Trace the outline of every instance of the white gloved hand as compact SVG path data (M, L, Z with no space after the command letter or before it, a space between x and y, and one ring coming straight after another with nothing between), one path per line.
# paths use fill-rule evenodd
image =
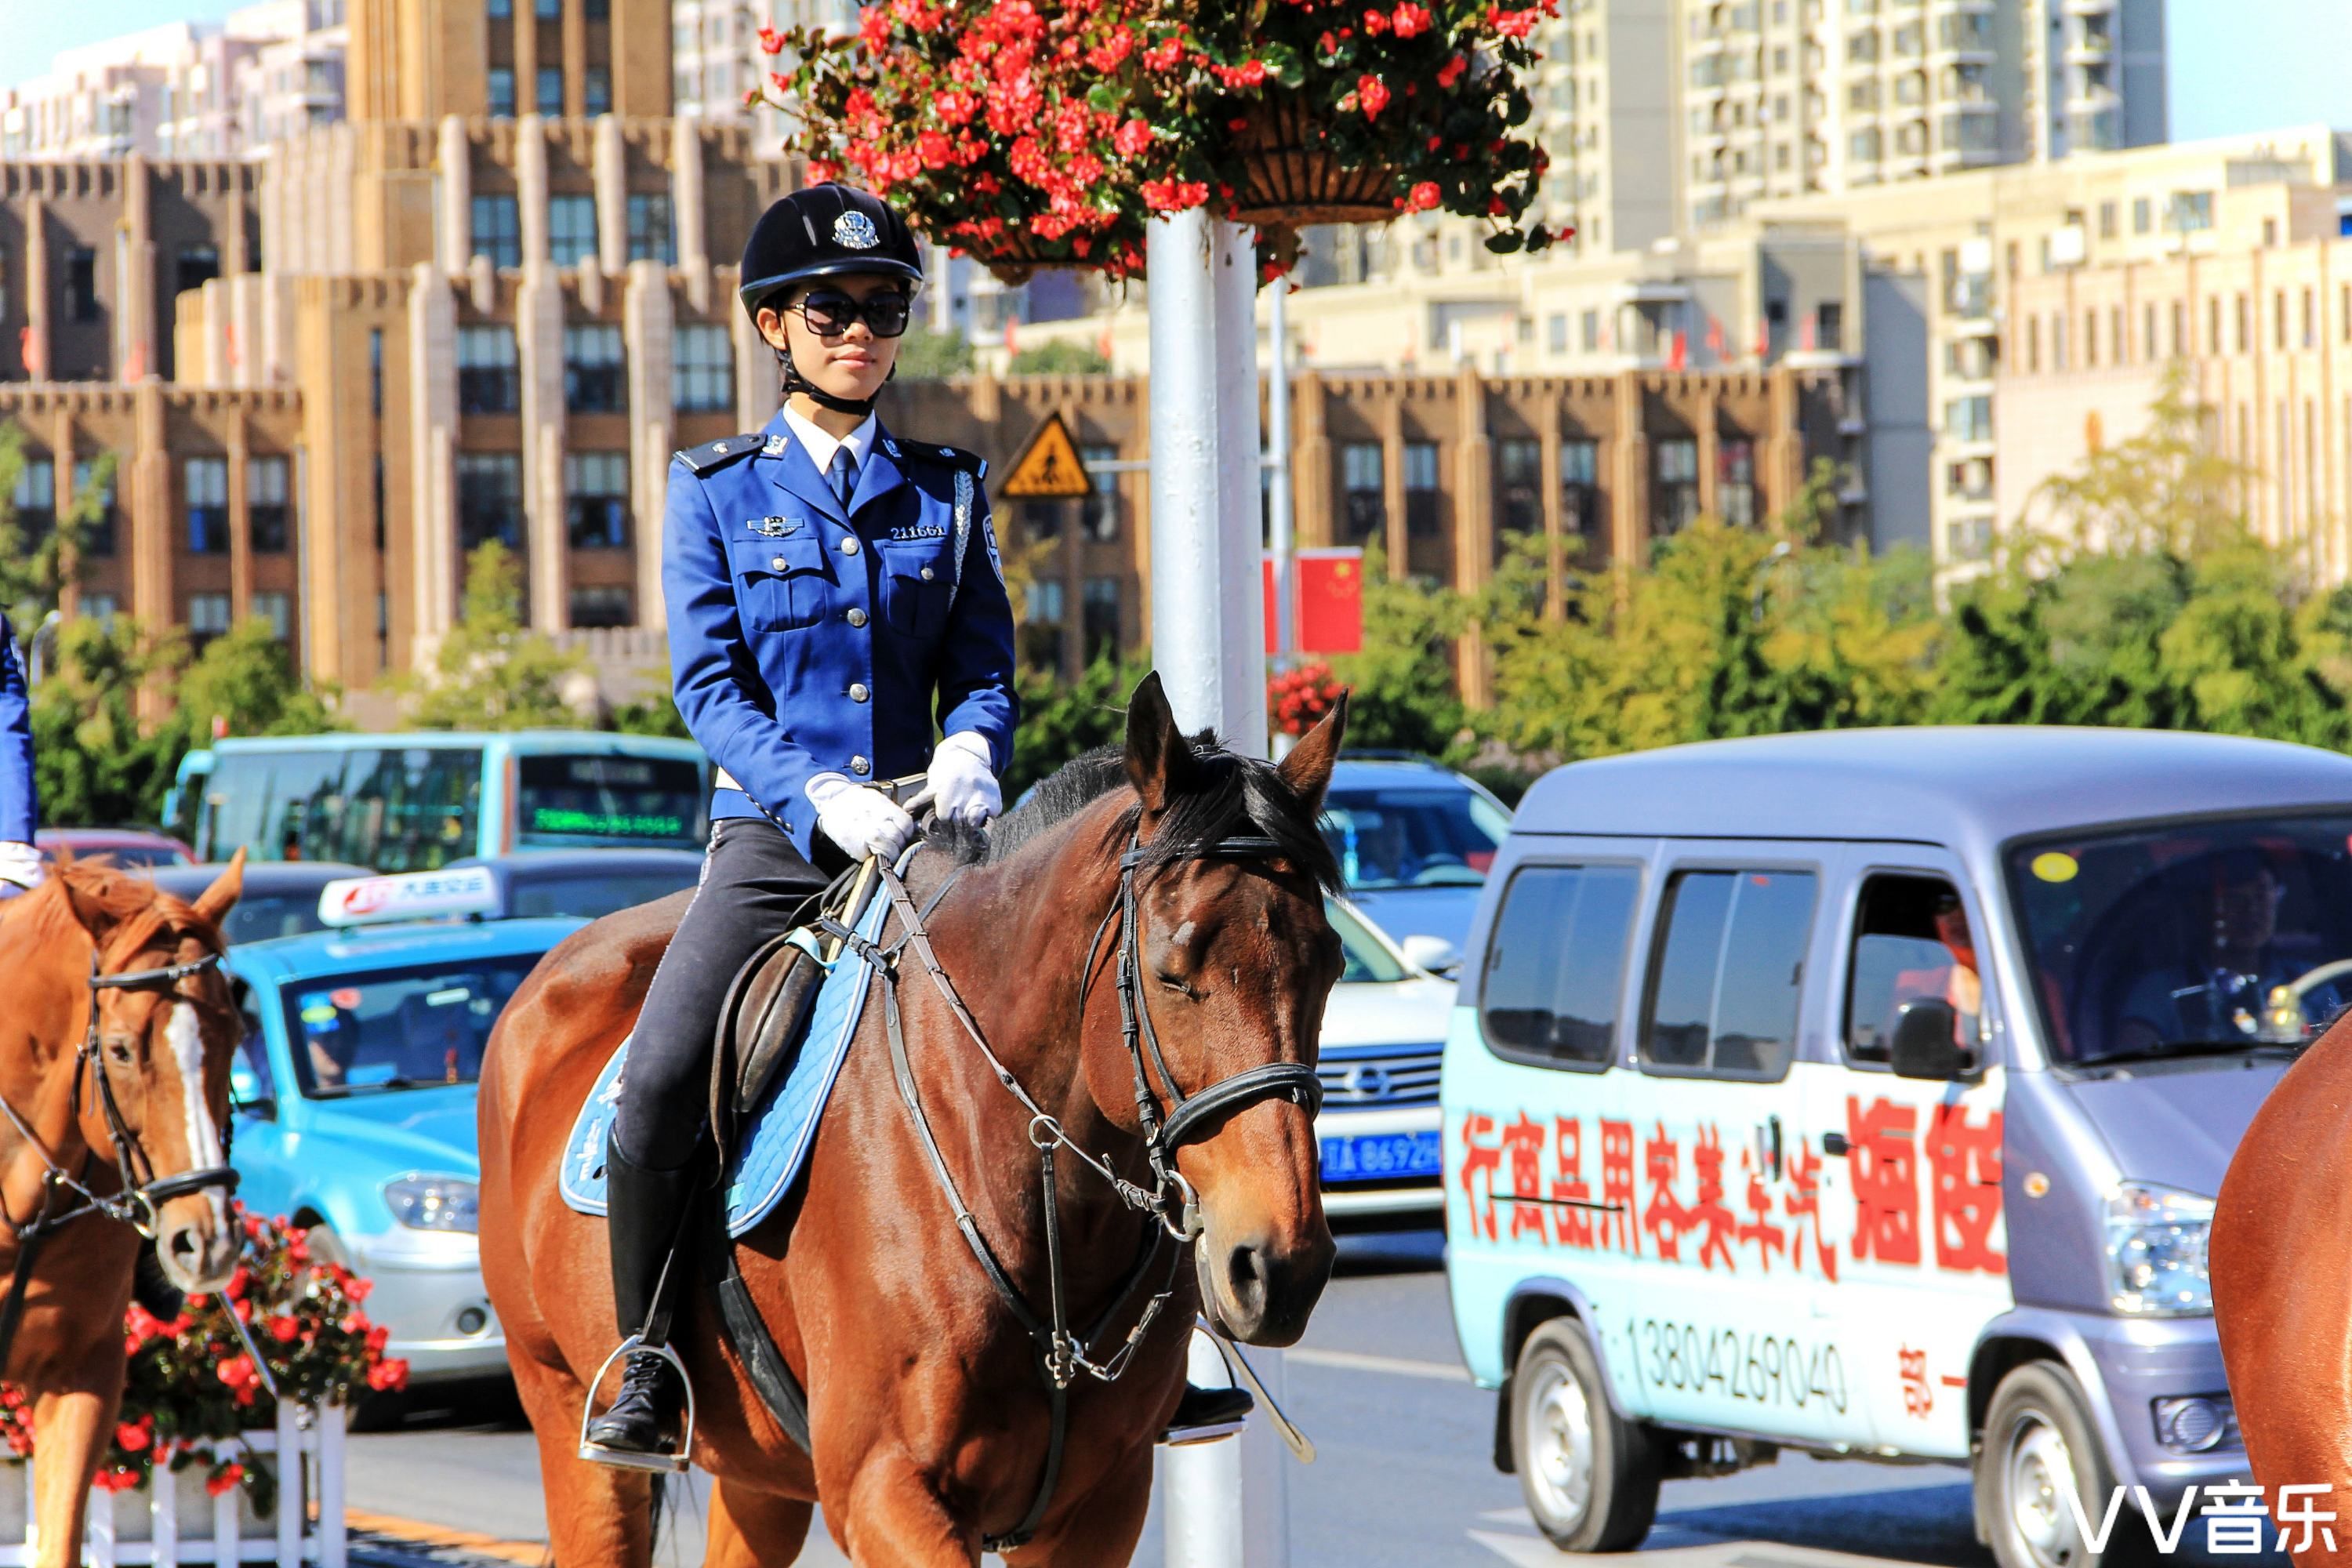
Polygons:
M30 890L40 886L45 878L45 866L41 856L35 845L20 842L0 842L0 884Z
M804 785L804 795L817 809L819 828L855 859L874 854L892 865L916 836L916 826L909 813L877 791L861 786L838 772L817 774Z
M961 731L943 739L926 774L926 788L908 804L913 807L929 802L940 818L973 827L982 826L1003 812L1001 790L992 769L992 754L987 742L975 732Z

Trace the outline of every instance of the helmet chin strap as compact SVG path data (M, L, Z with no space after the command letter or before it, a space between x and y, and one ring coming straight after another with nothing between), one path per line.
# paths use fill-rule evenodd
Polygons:
M822 407L839 413L869 416L874 412L877 399L872 397L861 400L844 398L822 389L797 370L788 349L775 349L776 354L782 372L782 391L787 400L796 395L804 395ZM895 377L895 364L890 374Z

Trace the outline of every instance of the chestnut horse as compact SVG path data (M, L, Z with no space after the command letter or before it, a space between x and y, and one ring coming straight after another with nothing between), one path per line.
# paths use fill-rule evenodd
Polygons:
M1147 1513L1154 1443L1180 1396L1197 1287L1220 1326L1249 1343L1294 1342L1328 1276L1334 1247L1318 1196L1311 1071L1325 1000L1343 962L1321 900L1337 870L1315 825L1345 721L1336 710L1277 767L1183 738L1152 675L1133 697L1126 744L1073 763L980 843L929 845L916 858L880 945L901 943L898 979L878 975L794 1194L735 1247L741 1276L807 1401L813 1453L794 1445L754 1393L702 1288L684 1292L672 1336L700 1400L692 1458L715 1477L706 1563L721 1568L793 1562L821 1498L829 1527L856 1563L899 1568L971 1563L1050 1500L1013 1563L1126 1564ZM577 1459L585 1386L616 1343L603 1222L570 1211L557 1191L569 1123L639 1005L686 895L590 926L551 952L503 1013L482 1067L480 1232L485 1275L539 1444L554 1560L560 1568L644 1568L650 1553L649 1477ZM975 1257L984 1247L1042 1319L1049 1298L1047 1219L1056 1210L1068 1321L1086 1325L1126 1298L1072 1373L1057 1481L1050 1481L1055 1421L1040 1349ZM1197 1201L1196 1268L1137 1266L1176 1210L1142 1216L1135 1202L1167 1192ZM897 1080L888 1017L894 998L905 1029ZM958 1234L951 1184L980 1239ZM919 910L929 945L908 940L906 916ZM1165 1184L1153 1170L1155 1147L1175 1166ZM1059 1129L1058 1169L1040 1157Z
M2282 1486L2327 1486L2301 1510L2336 1513L2333 1551L2314 1535L2314 1549L2294 1554L2300 1568L2352 1563L2352 1019L2340 1021L2307 1049L2270 1093L2242 1139L2221 1188L2209 1242L2210 1283L2230 1389L2252 1474L2276 1511Z
M242 853L192 905L100 861L59 864L39 889L0 903L0 1292L22 1297L0 1306L1 1372L30 1397L37 1462L36 1510L41 1568L76 1568L81 1557L86 1495L116 1420L127 1365L122 1324L139 1250L152 1234L164 1274L184 1291L220 1289L234 1270L239 1238L226 1205L232 1177L224 1142L232 1058L243 1032L219 963L224 945L218 924L242 890Z

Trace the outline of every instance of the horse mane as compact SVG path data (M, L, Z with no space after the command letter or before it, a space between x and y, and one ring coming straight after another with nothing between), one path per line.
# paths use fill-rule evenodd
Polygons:
M114 921L103 946L135 952L153 944L158 935L167 931L195 939L215 952L226 947L216 923L201 916L189 902L157 888L151 880L129 874L102 858L82 860L65 856L52 864L42 886L23 898L27 935L37 941L89 935L68 896L68 889Z
M1143 855L1144 864L1156 866L1194 857L1234 837L1263 837L1276 841L1277 854L1310 875L1327 890L1339 891L1343 879L1337 858L1317 826L1315 814L1272 763L1229 751L1211 730L1190 737L1189 787L1173 796ZM1113 743L1081 753L1041 783L1028 801L984 830L950 823L933 823L928 837L959 865L1003 864L1128 782L1124 747ZM1140 804L1119 812L1106 837L1122 844L1135 831Z

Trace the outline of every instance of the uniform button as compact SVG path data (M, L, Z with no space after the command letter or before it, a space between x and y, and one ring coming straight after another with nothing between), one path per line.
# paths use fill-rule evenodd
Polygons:
M867 774L870 771L870 763L864 756L854 756L850 764L852 772L861 776Z
M927 582L932 581L934 577L933 568L927 566L920 568L920 579Z
M857 607L852 607L847 611L845 619L852 627L862 627L866 624L867 618L866 612Z
M781 573L786 568L786 559L780 554L772 559L772 569Z
M848 695L854 702L862 703L867 701L870 695L868 688L864 683L853 683L848 689Z
M860 548L858 540L855 536L844 538L839 544L840 552L845 555L856 555Z

